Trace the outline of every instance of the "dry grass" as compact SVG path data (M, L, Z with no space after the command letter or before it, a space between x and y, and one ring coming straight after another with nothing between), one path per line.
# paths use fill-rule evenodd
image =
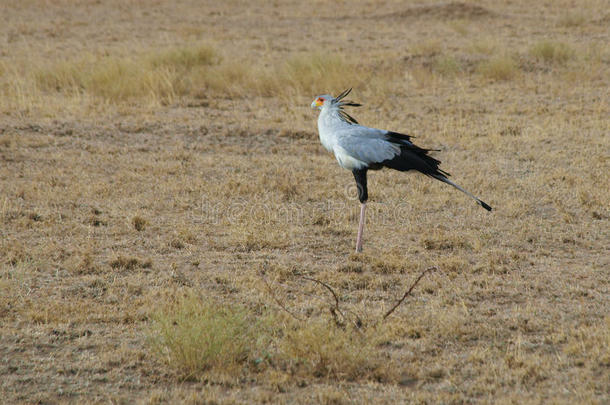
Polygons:
M331 319L316 318L304 320L296 320L279 311L279 307L273 311L268 310L256 316L245 308L202 299L191 294L157 310L152 316L152 322L149 336L151 352L181 378L192 380L239 378L248 373L265 371L281 380L293 378L316 378L351 381L360 380L387 381L394 380L399 370L381 359L385 356L378 345L383 335L383 328L372 327L367 330L360 330L353 326L338 325Z
M485 78L495 81L505 81L513 79L517 75L519 71L517 63L511 55L498 55L497 56L493 56L479 64L477 68L478 72Z
M558 25L563 27L570 28L579 27L585 24L589 19L582 11L570 11L565 13L559 18Z
M148 221L140 216L135 215L132 219L132 223L134 228L138 231L143 231L146 227L148 225Z
M354 63L349 63L340 56L326 53L304 53L292 56L280 63L270 66L257 63L253 65L229 56L221 57L221 53L210 45L194 45L126 56L92 55L73 60L52 62L46 60L26 64L25 71L13 69L6 74L3 95L8 108L42 109L43 105L35 100L46 100L55 95L72 104L86 103L92 109L94 104L161 106L174 103L181 97L207 98L212 95L239 97L281 95L284 100L292 101L297 94L311 93L320 88L343 88L356 84L363 85L371 74ZM51 109L50 114L57 113Z
M549 63L564 64L574 57L574 52L567 44L548 41L544 41L535 44L530 50L530 54L535 58L544 62Z
M176 97L186 95L194 85L192 77L202 74L201 70L208 66L218 63L218 57L215 50L210 45L194 45L192 46L132 56L117 57L113 56L90 56L79 60L59 62L51 67L46 66L35 69L32 73L36 88L45 93L54 91L77 97L84 95L114 103L138 100L145 100L154 105L170 104Z
M243 308L232 306L226 306L218 302L210 302L192 295L180 299L171 306L158 310L152 317L150 344L152 348L179 377L191 379L200 379L210 370L227 374L240 373L239 366L249 362L260 362L264 360L257 357L270 341L270 336L265 335L263 326Z
M352 327L340 328L330 321L318 320L295 325L287 329L280 345L282 357L286 363L291 375L307 379L312 377L346 381L363 380L383 381L396 380L393 375L397 371L392 369L391 365L384 361L383 351L376 347L374 337L375 333L367 335Z
M459 61L455 57L451 56L442 56L436 58L434 62L434 70L443 75L449 76L453 76L459 73L462 69Z
M0 178L0 392L7 403L491 403L607 403L609 355L608 247L608 134L609 42L604 1L592 0L575 6L570 2L425 2L415 5L397 1L309 2L248 3L238 2L75 2L5 1L0 36ZM495 207L489 214L458 193L423 176L383 171L371 173L364 254L352 254L358 213L351 174L340 169L319 144L311 102L314 95L337 92L354 86L351 98L365 106L351 111L361 123L414 134L419 145L431 148L456 181ZM403 304L383 322L382 318L424 269L434 266ZM328 290L304 276L329 284L338 296L340 315Z

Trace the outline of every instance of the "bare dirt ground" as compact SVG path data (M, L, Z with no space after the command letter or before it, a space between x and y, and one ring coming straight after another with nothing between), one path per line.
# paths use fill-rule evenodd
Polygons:
M0 8L0 402L7 403L604 403L610 402L610 347L608 157L610 149L610 14L606 1L415 1L291 1L263 2L6 0ZM364 106L350 111L361 123L412 134L421 146L432 148L456 181L495 208L490 214L459 193L422 175L382 171L369 175L369 212L363 254L353 254L359 208L351 173L339 168L318 142L316 125L317 113L308 106L316 95L341 91L354 86L351 98ZM238 308L218 319L260 325L248 332L249 350L218 350L216 360L190 364L159 341L164 320L170 335L189 322L198 325L216 318L171 318L187 312L193 299L195 308ZM424 270L432 267L405 302L385 320L381 317ZM174 341L178 351L200 346L202 339ZM328 284L336 292L341 317L327 288L305 276Z

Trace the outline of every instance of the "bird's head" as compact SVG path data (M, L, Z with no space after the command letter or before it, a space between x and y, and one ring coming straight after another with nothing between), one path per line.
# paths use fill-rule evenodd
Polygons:
M322 95L315 98L311 105L311 108L315 108L322 109L325 105L329 105L333 102L334 98L330 95Z
M333 107L325 111L332 111L336 110L341 118L345 121L352 124L357 124L359 123L342 109L346 106L355 107L361 106L361 104L346 100L342 100L351 92L351 88L344 91L336 97L334 98L330 95L322 95L315 98L311 105L312 108L317 108L321 110L326 107Z

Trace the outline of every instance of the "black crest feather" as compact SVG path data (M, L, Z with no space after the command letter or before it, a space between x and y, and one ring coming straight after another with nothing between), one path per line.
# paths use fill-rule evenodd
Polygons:
M354 107L358 107L362 105L349 100L341 101L351 92L352 88L350 88L345 90L336 97L333 101L338 106L339 110L339 114L342 119L347 122L353 124L358 124L357 120L348 114L342 108L346 106Z
M341 100L345 97L351 92L352 88L350 88L345 90L336 97L335 100L337 102Z

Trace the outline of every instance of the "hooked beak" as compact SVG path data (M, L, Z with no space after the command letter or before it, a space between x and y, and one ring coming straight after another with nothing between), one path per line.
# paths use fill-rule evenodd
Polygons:
M315 109L316 108L321 108L321 107L323 103L318 99L317 99L313 101L311 105L311 108Z

